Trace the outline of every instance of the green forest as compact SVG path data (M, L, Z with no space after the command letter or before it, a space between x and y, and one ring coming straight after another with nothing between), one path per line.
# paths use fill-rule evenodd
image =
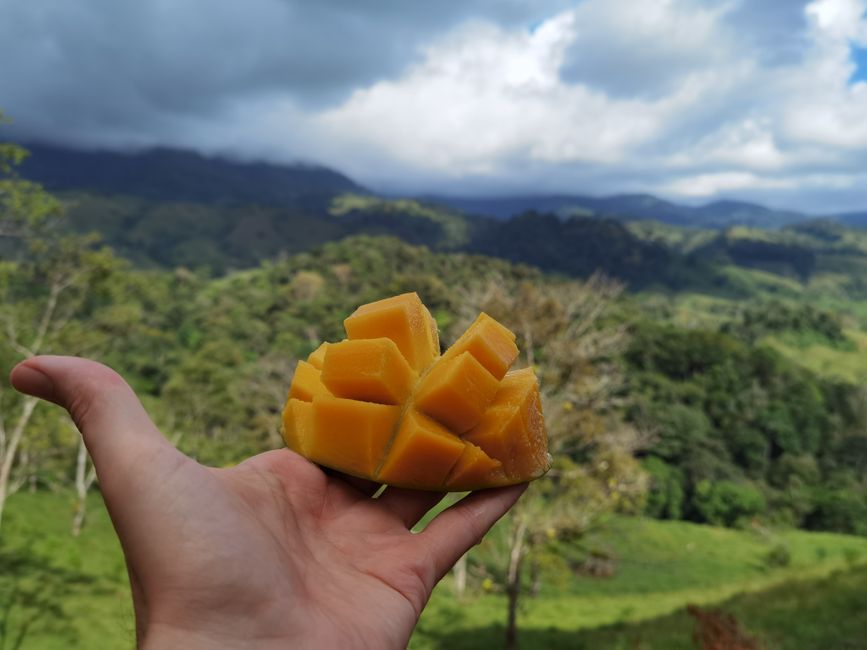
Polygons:
M53 193L26 178L23 148L5 143L0 146L0 364L6 374L21 359L44 353L78 354L105 362L127 378L166 437L189 456L211 466L230 466L251 455L281 446L280 415L295 365L324 340L341 340L343 319L360 304L403 292L417 291L436 319L444 343L449 344L481 309L516 331L523 363L539 374L555 466L438 589L410 647L422 648L496 647L503 637L508 608L517 610L520 648L858 647L867 636L867 346L867 233L824 219L768 230L735 226L719 229L688 228L650 221L527 212L507 220L475 217L426 201L380 198L352 187L255 202L66 189ZM4 382L0 403L0 648L129 647L134 643L123 563L80 438L64 412L17 394ZM709 633L746 639L738 646L696 646Z

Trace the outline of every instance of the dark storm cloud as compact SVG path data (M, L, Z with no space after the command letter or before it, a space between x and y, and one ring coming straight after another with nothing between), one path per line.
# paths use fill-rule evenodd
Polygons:
M427 2L327 0L308 2L288 0L157 0L142 2L105 0L4 0L0 7L0 106L15 119L19 137L103 144L146 142L175 136L189 118L200 119L215 116L231 106L273 94L284 95L306 108L321 107L340 101L355 88L397 74L418 58L420 48L429 38L475 15L507 25L528 24L569 3L556 0L533 3L488 0Z

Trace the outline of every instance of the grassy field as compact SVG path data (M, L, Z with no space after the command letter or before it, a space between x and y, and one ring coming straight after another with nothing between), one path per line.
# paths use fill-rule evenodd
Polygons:
M90 516L79 538L73 538L70 533L73 501L71 494L20 493L9 499L0 535L0 650L20 649L49 650L68 648L134 648L134 625L126 571L118 542L100 497L94 494L89 503Z
M837 572L849 570L867 561L867 539L820 533L762 530L737 531L679 522L664 522L634 518L617 518L583 542L583 547L600 550L618 559L616 574L606 579L571 576L564 582L562 574L535 599L525 598L519 620L526 648L691 648L692 622L683 610L687 604L709 605L763 602L771 593L774 599L795 593L788 588L794 584L804 593L812 592L804 583L822 584L826 595L834 596L836 578L827 578ZM468 597L464 602L455 602L452 585L447 580L438 588L410 646L416 650L438 648L456 650L497 647L503 636L506 606L505 596L494 594ZM800 630L809 628L815 638L835 639L828 612L801 612L788 601L774 602L775 619L765 620L760 608L738 605L753 616L743 620L747 629L767 634L774 648L824 648L832 645L799 645ZM867 570L859 569L846 584L851 587L832 602L859 611L862 620L855 627L867 638ZM790 557L789 566L771 568L766 559L772 548L785 547ZM485 541L479 551L482 559L496 540ZM800 625L785 626L787 615Z
M591 549L616 559L616 572L609 578L589 578L558 569L547 576L539 597L525 599L520 612L523 648L690 648L693 621L682 611L686 604L720 605L737 616L744 628L765 638L769 648L859 648L852 640L867 638L867 569L857 567L867 560L867 539L828 534L762 530L736 531L679 523L617 517L580 543L561 547L563 557L575 561ZM69 535L72 499L65 494L20 494L11 498L0 536L0 649L133 648L133 622L122 556L98 495L91 499L91 518L78 540ZM493 584L485 591L475 579L464 601L456 601L449 578L437 590L410 645L414 650L499 647L503 632L506 599ZM493 562L501 550L502 530L498 530L477 549L473 563ZM782 546L789 550L790 565L771 569L765 559L772 549Z

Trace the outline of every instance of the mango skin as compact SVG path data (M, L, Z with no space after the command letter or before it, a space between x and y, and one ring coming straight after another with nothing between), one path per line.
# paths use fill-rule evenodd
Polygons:
M514 334L485 313L440 357L436 323L414 292L363 305L344 321L348 339L341 343L323 343L297 368L283 413L283 437L289 448L312 461L352 475L397 487L438 491L467 491L521 483L541 477L551 467L537 378L531 369L508 371L518 355Z

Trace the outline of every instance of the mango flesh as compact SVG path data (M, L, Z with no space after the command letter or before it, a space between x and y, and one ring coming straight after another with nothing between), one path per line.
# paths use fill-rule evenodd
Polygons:
M308 359L298 363L283 414L283 437L288 447L314 462L356 476L399 487L441 491L461 491L509 485L535 479L546 472L550 462L538 384L532 369L508 371L518 354L514 333L483 313L441 357L436 323L415 292L363 305L344 321L348 339L339 343L323 343Z

